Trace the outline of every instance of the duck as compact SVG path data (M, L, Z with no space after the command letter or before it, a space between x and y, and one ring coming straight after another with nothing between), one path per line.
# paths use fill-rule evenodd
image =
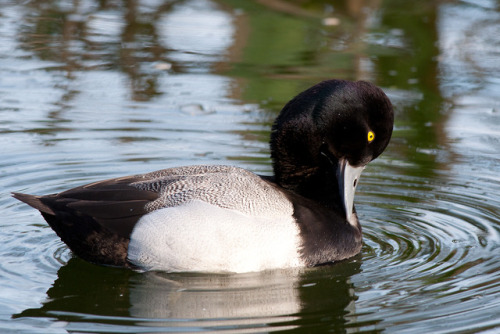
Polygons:
M192 272L248 272L297 267L311 267L345 260L359 254L362 246L362 230L354 205L354 195L362 171L368 163L379 156L386 148L391 138L394 120L393 106L382 89L369 82L331 79L319 83L300 93L285 105L271 127L270 146L273 175L259 175L239 167L226 165L198 165L169 168L144 174L114 178L81 186L55 194L39 196L15 192L12 196L38 210L49 225L76 256L96 264L128 268L139 271Z

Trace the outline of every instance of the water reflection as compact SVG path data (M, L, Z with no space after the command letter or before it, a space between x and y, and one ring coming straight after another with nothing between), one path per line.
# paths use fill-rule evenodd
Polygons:
M83 99L89 99L87 86L115 95L126 94L130 100L138 102L156 101L168 105L168 99L177 94L189 96L194 91L199 99L207 88L220 91L220 95L264 104L276 113L288 99L306 87L326 78L368 79L386 88L397 87L393 95L398 110L396 131L410 126L414 131L405 131L394 139L400 143L397 149L404 158L415 164L415 171L431 173L437 167L438 159L429 152L448 143L443 127L448 115L439 80L438 15L439 4L434 2L419 3L388 1L381 10L379 1L340 2L333 7L324 1L313 2L306 6L291 1L281 7L278 2L248 2L221 0L218 4L208 0L191 0L167 2L105 1L95 2L31 2L16 8L22 11L23 29L17 34L22 48L47 63L47 70L60 72L67 78L57 85L61 92L56 111L52 109L47 118L57 121L49 131L64 131L64 112ZM213 75L208 83L194 76L187 78L193 85L180 92L177 88L179 75L217 73L234 78L235 82L228 84L221 82ZM323 23L325 18L333 17L343 24L330 26ZM271 122L275 115L269 115L267 122ZM271 9L263 11L264 4Z
M500 16L499 1L408 1L386 0L305 1L217 0L140 1L82 0L68 2L54 1L3 2L0 18L0 163L3 219L1 223L0 268L0 330L53 331L140 332L165 329L232 330L231 316L242 331L282 329L310 332L316 329L375 332L447 332L495 331L498 327L500 266L497 255L500 243L498 153L500 127L498 31ZM262 173L270 173L268 141L270 124L284 103L301 90L321 80L332 77L369 80L384 88L396 106L396 126L392 142L384 154L365 170L356 200L364 231L363 261L296 272L277 272L260 275L187 275L139 274L89 265L74 259L65 264L70 254L39 216L8 197L10 191L37 193L54 192L100 179L187 164L220 163L235 164ZM21 318L10 321L15 312Z
M71 322L70 330L77 330L81 325L87 331L98 331L104 322L109 327L117 326L111 331L120 331L125 325L134 325L138 332L148 327L159 327L167 330L174 327L178 330L227 330L234 331L264 328L268 331L303 328L306 332L311 324L318 330L345 331L346 315L353 317L355 313L355 300L354 287L349 277L360 271L360 259L343 262L335 266L328 266L311 269L280 270L243 274L168 274L159 272L137 273L127 270L107 268L89 264L79 259L73 258L59 269L56 280L47 292L47 299L40 308L28 309L13 317L47 318L59 322Z
M19 35L20 44L23 49L35 55L40 59L53 64L47 69L65 72L68 79L79 81L80 71L118 71L126 74L130 93L130 99L134 101L147 101L166 93L160 81L171 70L177 73L190 72L211 72L224 57L226 50L231 44L233 31L231 22L233 18L213 2L204 0L192 0L188 1L156 2L125 1L121 3L112 1L86 2L81 1L65 2L54 1L46 2L29 2L24 6L16 8L22 12L23 28ZM65 100L71 99L72 95L78 91L65 94ZM122 85L119 81L108 83L112 85Z

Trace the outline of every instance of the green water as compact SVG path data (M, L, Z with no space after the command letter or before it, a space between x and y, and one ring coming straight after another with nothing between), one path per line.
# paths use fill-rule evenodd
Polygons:
M500 4L496 1L252 1L248 0L126 1L19 1L0 1L0 209L0 333L67 333L263 332L284 331L311 333L500 333L500 73ZM396 120L393 138L385 153L365 169L355 199L364 234L363 253L345 262L316 268L241 274L189 274L141 273L92 265L74 257L36 211L9 197L12 191L40 194L52 193L97 180L189 164L231 164L264 174L272 173L268 145L270 126L283 105L296 94L323 79L370 80L385 90L395 106Z

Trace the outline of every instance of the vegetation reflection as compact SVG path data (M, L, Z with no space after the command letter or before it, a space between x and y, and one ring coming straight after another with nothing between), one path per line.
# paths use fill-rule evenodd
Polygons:
M340 1L268 1L220 0L213 2L174 1L147 6L135 1L102 1L85 2L35 1L25 3L23 28L18 32L18 39L25 50L47 63L46 71L61 71L70 80L78 82L78 73L88 71L115 71L124 75L127 81L112 84L129 86L129 100L147 102L169 93L167 82L177 74L203 72L230 77L233 83L226 95L243 103L258 103L263 111L261 125L269 126L281 107L298 92L321 80L334 77L352 80L370 80L388 91L397 106L396 128L393 145L389 147L388 159L407 161L415 166L404 170L414 176L430 179L442 177L434 172L440 162L428 151L448 144L443 125L447 118L444 98L440 89L438 62L437 3L433 1L415 2L390 0ZM47 294L48 300L41 308L27 310L17 316L36 317L53 317L58 320L74 320L84 314L103 315L109 323L124 323L114 317L203 319L203 309L212 310L211 318L230 318L244 302L247 311L251 302L257 314L236 314L241 317L262 316L261 309L277 302L271 298L278 292L281 303L270 326L303 327L305 332L312 324L344 332L347 319L355 314L355 296L350 277L360 271L359 259L334 266L291 273L272 285L272 272L250 277L250 286L244 276L218 275L209 276L171 275L166 277L157 273L145 275L108 268L98 268L78 260L72 260L60 269L57 280ZM189 52L167 43L168 21L184 4L197 11L199 5L223 13L232 32L222 51L215 47L207 52ZM60 104L67 105L80 92L67 89ZM217 297L202 289L214 284L220 286ZM256 140L268 141L268 131L255 136ZM64 120L62 114L47 116ZM195 299L189 288L198 292ZM427 185L423 189L432 191L432 186Z

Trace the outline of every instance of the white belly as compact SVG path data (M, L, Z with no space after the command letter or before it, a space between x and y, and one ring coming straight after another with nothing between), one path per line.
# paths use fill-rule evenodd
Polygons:
M305 265L300 259L300 250L299 229L292 216L275 217L271 218L251 216L234 210L224 209L199 200L195 200L179 206L161 209L146 215L140 219L132 233L128 251L128 258L134 264L146 270L178 271L231 272L243 272L258 271L267 269L295 267Z

